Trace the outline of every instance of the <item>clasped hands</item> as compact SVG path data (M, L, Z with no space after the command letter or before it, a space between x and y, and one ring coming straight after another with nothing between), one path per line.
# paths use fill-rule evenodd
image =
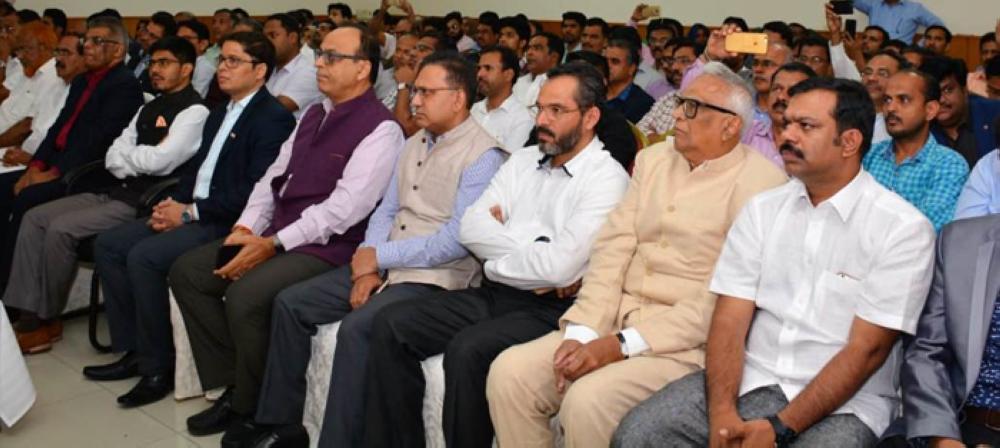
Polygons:
M243 246L235 257L222 267L213 271L214 274L222 278L234 281L238 280L247 272L276 255L277 251L273 237L254 236L251 230L242 226L236 226L222 244L228 246Z

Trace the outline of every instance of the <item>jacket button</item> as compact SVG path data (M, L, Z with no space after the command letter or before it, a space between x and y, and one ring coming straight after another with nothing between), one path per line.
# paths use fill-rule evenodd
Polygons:
M422 166L422 162L420 161L417 162L417 167L421 167Z
M401 230L405 231L406 229L406 225L404 224L405 225L401 225L400 230Z
M411 188L415 191L419 190L418 189L418 186L416 185L415 185Z

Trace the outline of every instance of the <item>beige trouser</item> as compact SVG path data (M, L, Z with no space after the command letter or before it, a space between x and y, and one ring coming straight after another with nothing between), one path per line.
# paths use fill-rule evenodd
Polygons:
M558 413L565 437L565 447L608 447L616 427L628 411L670 382L696 370L699 366L661 357L641 356L610 364L586 375L570 385L563 396L556 391L553 370L553 355L562 341L562 332L553 332L534 341L509 348L492 363L487 384L487 393L491 416L496 432L497 441L500 447L553 447L555 437L550 428L550 419Z

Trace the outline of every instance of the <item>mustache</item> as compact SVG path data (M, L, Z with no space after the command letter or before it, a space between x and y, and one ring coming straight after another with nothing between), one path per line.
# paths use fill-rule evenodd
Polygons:
M553 139L557 138L556 137L555 133L550 129L546 127L542 126L538 126L536 128L537 130L537 134L539 137L544 134L548 136Z
M899 121L901 121L900 117L897 114L893 113L888 113L885 118L886 122L890 120Z
M779 110L777 109L783 110L787 109L787 101L783 100L777 100L772 104L771 108L774 109Z
M790 144L791 143L785 142L787 143L782 144L780 148L780 152L783 153L788 152L800 159L805 159L805 154L801 149L797 148Z

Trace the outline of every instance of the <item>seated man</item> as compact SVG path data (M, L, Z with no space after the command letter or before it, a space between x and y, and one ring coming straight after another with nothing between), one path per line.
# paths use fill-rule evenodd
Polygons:
M197 93L204 98L207 94L211 83L215 75L217 64L215 60L205 53L210 43L210 33L208 27L199 21L195 20L190 20L178 23L176 35L189 41L195 48L198 55L192 80L192 84Z
M89 22L84 43L84 62L88 70L85 76L74 79L64 106L24 172L19 171L0 175L0 231L0 285L6 284L16 239L22 218L32 207L65 196L66 187L61 178L76 168L93 161L102 159L115 138L119 136L143 101L138 83L122 64L127 35L119 20L106 17L99 17Z
M677 380L632 410L617 429L612 446L734 446L873 447L898 407L894 372L899 368L898 337L901 332L913 333L930 283L935 233L929 222L917 209L876 182L861 166L861 158L870 143L874 108L860 82L815 77L795 85L787 111L782 150L787 172L796 178L785 185L757 195L746 204L729 231L708 290L718 295L706 346L706 369Z
M575 61L551 70L536 101L540 145L519 150L503 165L482 196L466 212L461 222L460 241L478 258L485 261L482 287L434 294L388 306L376 316L372 328L366 397L365 446L402 446L425 440L422 410L425 383L420 361L443 352L446 387L444 402L444 438L450 447L489 447L494 436L484 389L491 361L509 346L529 341L558 328L558 318L569 307L586 266L595 234L624 194L629 179L624 169L604 150L594 131L600 115L597 105L605 96L603 78L592 66Z
M881 51L871 56L862 72L862 80L876 108L876 118L873 131L873 145L891 139L886 126L885 115L885 94L888 80L900 70L910 68L909 63L897 54L887 51Z
M529 41L525 55L526 62L522 71L523 75L518 79L513 87L513 94L519 102L529 108L535 104L541 87L548 79L547 72L560 64L563 59L565 47L561 39L553 34L547 32L543 32L534 35Z
M38 318L50 323L63 312L76 269L76 246L82 240L134 219L138 212L140 198L149 187L171 175L193 156L200 144L204 122L209 112L200 102L201 98L190 85L196 56L193 46L181 38L169 36L154 43L150 50L152 56L149 66L152 82L161 95L141 108L129 125L108 149L104 165L121 183L111 188L109 193L83 193L55 200L35 207L25 217L17 241L9 284L3 296L4 304L21 310L21 323L37 322L32 329L22 326L18 339L23 353L36 353L51 348L53 333L38 322Z
M939 99L941 94L935 79L914 69L903 69L888 80L883 100L887 130L892 139L874 145L863 159L864 168L881 184L900 195L924 213L938 231L952 219L958 197L968 176L969 168L965 161L957 152L939 144L930 133L930 124L935 118L940 107Z
M954 219L956 220L992 214L1000 213L1000 176L996 175L1000 172L1000 149L995 149L980 159L970 173L967 181L957 201ZM1000 119L997 120L995 130L1000 135Z
M817 76L813 70L803 63L793 62L781 66L772 76L771 84L768 95L769 104L768 113L772 128L772 132L775 137L775 144L779 147L784 143L782 135L784 128L784 114L787 108L790 97L789 92L792 87L803 81Z
M979 159L997 147L1000 141L996 137L995 124L1000 116L1000 100L993 100L969 93L967 86L967 69L964 60L941 57L929 58L920 66L920 70L929 74L938 80L941 94L939 111L931 128L934 138L943 145L953 149L964 157L969 166L974 166Z
M393 112L395 118L402 127L407 136L411 136L419 130L411 105L412 95L410 91L420 65L424 58L435 52L449 50L455 50L454 43L435 30L421 33L417 42L414 46L413 57L407 58L407 64L395 66L393 75L397 85L396 97Z
M316 82L317 70L314 64L314 59L301 51L301 24L289 14L279 13L268 17L264 24L264 33L276 48L276 67L273 75L269 78L266 86L282 105L295 114L296 119L301 118L305 110L314 103L322 99L323 95L317 89Z
M255 186L246 206L229 236L194 249L178 259L170 270L170 284L185 322L202 386L206 389L228 387L225 395L211 408L188 419L188 428L195 436L220 431L233 423L222 440L237 439L252 422L266 362L273 299L282 289L350 262L356 247L362 242L368 218L385 192L404 141L402 130L373 92L379 65L378 41L361 27L350 22L326 35L316 59L318 87L326 97L303 115L296 131L286 140L276 161ZM229 262L221 255L229 245L240 251Z
M483 128L509 152L525 147L530 134L534 127L534 120L526 105L522 104L512 93L512 86L518 78L519 68L516 54L510 49L503 47L487 47L479 55L477 77L479 92L485 97L471 107L471 115Z
M322 433L319 446L362 446L369 335L376 312L391 304L421 298L441 290L465 289L480 281L481 266L458 241L458 230L464 210L480 196L505 159L501 146L470 116L468 109L451 107L456 102L467 105L476 98L472 87L476 72L462 55L439 52L425 59L415 86L422 93L441 86L458 88L452 98L414 97L422 130L408 140L386 195L369 222L364 244L356 251L353 263L284 290L275 300L269 356L256 418L259 424L284 426L272 430L276 441L291 434L305 434L301 424L306 394L304 378L310 358L310 340L318 325L341 321ZM442 177L428 184L430 175ZM419 184L424 187L413 191L410 186Z
M680 39L673 48L672 54L669 48L663 51L662 58L669 68L665 68L668 80L675 91L656 100L650 110L635 126L651 140L664 135L672 130L675 123L673 117L673 109L675 105L674 97L679 89L685 72L698 58L694 41L686 39Z
M996 424L999 407L996 399L1000 385L997 381L1000 361L1000 303L998 299L1000 268L995 250L1000 217L991 216L960 221L945 227L939 237L936 262L931 291L914 336L906 338L905 360L901 372L903 399L903 421L906 439L929 441L932 448L995 446L1000 437Z
M43 134L57 117L62 106L69 86L59 75L53 55L56 51L59 39L51 28L39 21L21 25L17 39L19 49L18 56L23 68L24 79L5 101L0 104L0 152L6 165L26 165L37 148L38 137L30 152L19 148L31 134L33 129L41 128ZM36 119L40 126L34 126ZM76 75L83 71L77 70Z
M620 112L632 123L638 123L650 109L655 101L652 97L634 82L639 63L640 51L631 41L623 39L614 39L609 42L604 54L608 62L609 68L607 102L607 106Z
M560 321L565 331L554 331L540 339L508 349L492 363L486 391L500 446L523 447L551 447L555 440L548 419L559 413L567 446L608 446L617 423L630 409L663 386L702 365L709 313L716 297L705 288L729 226L745 202L756 193L785 183L786 174L740 141L744 117L751 115L752 97L743 80L720 63L706 64L705 73L678 95L676 139L647 148L640 153L629 190L598 237L579 297Z
M141 375L141 379L130 392L117 399L125 407L139 406L162 399L173 387L174 355L167 280L167 273L174 260L186 251L226 235L245 205L254 183L274 160L280 147L296 125L293 116L277 102L263 86L274 67L274 48L262 34L237 32L223 39L218 73L221 87L233 99L227 106L214 109L204 123L200 147L189 163L171 197L156 206L152 216L121 225L100 235L95 244L96 270L102 281L113 351L125 353L120 360L106 365L85 367L83 373L89 380L119 380Z

